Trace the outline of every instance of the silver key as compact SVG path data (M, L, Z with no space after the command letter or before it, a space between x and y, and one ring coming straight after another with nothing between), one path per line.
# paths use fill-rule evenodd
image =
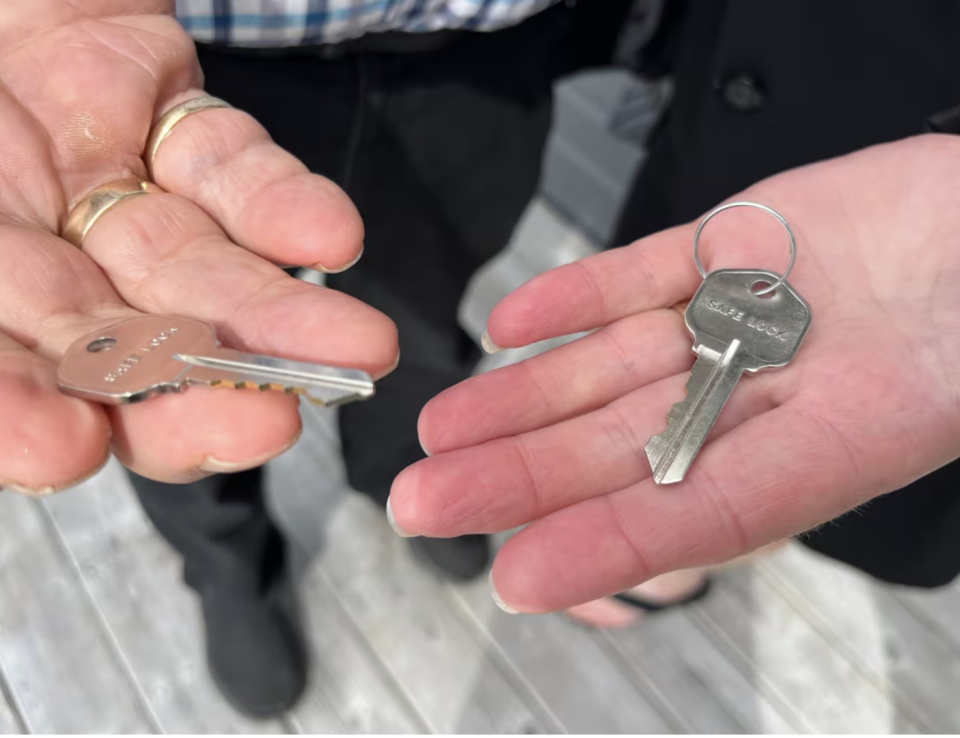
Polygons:
M773 293L758 297L750 290L777 283L781 277L770 272L758 270L718 270L707 275L685 311L686 324L694 338L693 350L698 356L686 386L687 398L672 407L667 416L667 430L651 438L645 448L657 484L668 484L682 481L742 374L785 366L794 358L811 323L811 312L808 305L786 281L780 284Z
M78 340L67 350L58 368L57 381L61 390L67 394L106 404L125 404L143 401L162 393L181 392L191 385L282 391L304 396L315 404L334 406L372 397L376 391L371 377L364 371L294 361L233 351L221 347L212 326L197 320L163 316L142 316L125 321Z

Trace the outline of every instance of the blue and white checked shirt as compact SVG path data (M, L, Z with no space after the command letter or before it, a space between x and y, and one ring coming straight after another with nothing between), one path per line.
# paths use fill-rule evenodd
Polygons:
M177 0L177 16L188 32L198 41L239 46L277 47L337 42L371 33L390 31L425 32L447 29L492 30L513 25L557 2L557 0Z

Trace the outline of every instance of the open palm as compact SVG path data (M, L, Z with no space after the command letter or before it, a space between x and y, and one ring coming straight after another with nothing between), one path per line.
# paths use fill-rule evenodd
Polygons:
M526 525L500 552L494 568L495 588L506 603L525 613L558 610L625 589L667 571L722 562L824 522L876 496L899 488L960 455L960 144L952 138L931 135L879 147L792 171L760 183L735 198L761 202L782 212L797 232L800 251L790 282L812 307L814 322L796 359L783 370L744 377L683 483L660 487L653 482L643 445L664 428L667 409L682 398L691 361L691 338L675 305L689 299L701 281L691 256L693 223L543 274L507 297L493 312L487 328L494 343L510 348L581 331L601 330L539 357L469 380L434 399L421 414L420 439L433 456L406 470L395 483L390 504L399 527L411 533L438 536L507 530ZM785 239L777 224L752 211L737 209L712 220L704 239L707 267L771 267L786 259Z
M300 430L295 396L199 390L114 410L60 395L54 383L55 362L76 338L141 312L174 314L208 320L231 347L296 359L354 366L382 376L397 359L396 329L388 319L354 299L291 279L276 264L302 265L331 271L344 268L361 254L363 226L350 200L331 182L309 173L294 157L280 149L250 116L232 109L211 110L183 119L159 150L153 175L165 193L125 200L95 224L80 251L57 236L69 210L93 188L119 178L148 176L142 156L151 125L175 104L204 94L193 43L173 17L174 0L4 0L0 16L0 417L0 486L38 493L64 488L95 471L105 461L111 441L119 458L142 474L169 481L187 481L213 470L252 467L291 445Z

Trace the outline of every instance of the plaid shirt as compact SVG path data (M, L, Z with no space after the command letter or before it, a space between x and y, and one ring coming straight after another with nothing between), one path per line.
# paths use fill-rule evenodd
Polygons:
M177 18L197 41L238 46L276 47L337 42L371 33L387 31L423 32L449 29L493 30L515 24L557 2L557 0L177 0Z

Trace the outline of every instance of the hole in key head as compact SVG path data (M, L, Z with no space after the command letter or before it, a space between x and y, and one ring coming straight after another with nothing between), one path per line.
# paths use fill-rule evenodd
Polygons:
M764 280L759 280L752 283L750 289L751 293L756 297L760 299L768 299L774 297L777 293L776 289L761 295L756 293L758 293L770 287L772 283Z
M91 342L87 347L87 351L93 353L108 351L115 347L117 343L117 339L112 337L102 337Z

